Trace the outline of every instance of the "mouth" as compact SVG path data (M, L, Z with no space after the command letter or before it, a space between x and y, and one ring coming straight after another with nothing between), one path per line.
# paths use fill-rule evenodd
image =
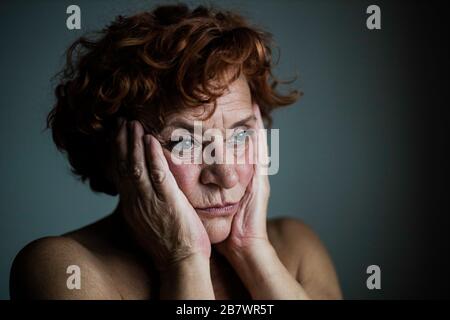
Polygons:
M218 216L229 216L235 214L238 208L239 204L239 202L235 202L237 203L227 203L223 205L218 205L209 207L199 208L195 208L195 209L199 214L217 217Z

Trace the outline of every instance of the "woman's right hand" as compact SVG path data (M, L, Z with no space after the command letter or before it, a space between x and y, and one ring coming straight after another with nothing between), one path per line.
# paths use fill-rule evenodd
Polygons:
M115 177L120 196L120 211L139 244L151 255L157 269L161 271L168 270L172 265L192 257L209 259L211 252L211 245L205 229L196 212L183 193L179 188L175 179L169 168L160 143L156 138L150 135L145 135L142 125L137 121L128 122L123 119L119 119L119 129L115 141L116 168Z

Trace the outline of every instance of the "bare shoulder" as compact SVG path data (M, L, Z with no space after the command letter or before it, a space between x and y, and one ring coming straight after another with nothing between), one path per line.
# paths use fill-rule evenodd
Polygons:
M41 238L30 243L19 252L13 263L10 278L10 293L12 299L108 299L121 298L114 293L118 292L112 286L98 258L82 245L73 239L63 236ZM70 266L75 266L80 272L80 289L69 289L67 282L72 273Z
M336 272L329 254L327 250L316 233L306 224L302 221L297 219L283 217L274 219L268 220L268 234L270 240L282 262L295 278L299 281L310 296L315 299L341 299L342 295L339 284Z

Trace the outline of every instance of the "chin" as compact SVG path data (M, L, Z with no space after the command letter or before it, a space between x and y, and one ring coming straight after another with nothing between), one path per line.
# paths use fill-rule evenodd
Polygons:
M227 217L201 218L203 224L209 237L211 244L219 243L225 240L228 236L230 232L233 216L229 216Z

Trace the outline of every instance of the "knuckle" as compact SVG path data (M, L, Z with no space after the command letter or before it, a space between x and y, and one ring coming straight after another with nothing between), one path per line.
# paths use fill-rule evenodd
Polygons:
M131 169L130 174L133 179L138 180L142 177L143 170L143 166L140 164L135 164Z
M133 146L132 146L134 150L140 151L141 149L141 143L139 141L135 141L134 143L133 141Z
M153 182L159 184L163 183L166 178L166 175L164 171L160 169L155 168L151 170L151 177Z
M123 161L119 161L118 166L118 171L120 176L124 178L130 178L138 181L142 178L144 170L144 167L142 163L129 164L127 161L121 160Z

